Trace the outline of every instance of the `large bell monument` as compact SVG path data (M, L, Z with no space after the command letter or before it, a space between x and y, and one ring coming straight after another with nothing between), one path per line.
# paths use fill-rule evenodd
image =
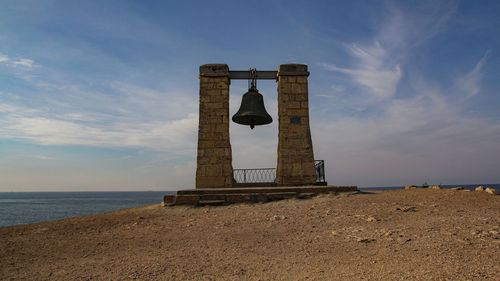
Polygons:
M324 161L314 159L310 127L308 96L308 70L305 64L284 64L279 66L277 71L259 71L255 69L233 71L225 64L206 64L199 67L199 117L196 180L196 189L178 191L176 195L165 195L164 200L165 205L186 204L217 204L252 201L264 201L294 197L322 192L356 191L357 186L327 186L324 173ZM252 129L256 126L269 124L273 121L264 107L263 97L257 89L256 80L276 80L278 96L278 131L277 165L273 172L268 169L233 169L231 144L229 134L229 124L230 120L238 124L247 125ZM236 79L244 79L249 81L249 91L243 95L240 109L230 118L229 101L230 81ZM243 181L239 175L243 174Z

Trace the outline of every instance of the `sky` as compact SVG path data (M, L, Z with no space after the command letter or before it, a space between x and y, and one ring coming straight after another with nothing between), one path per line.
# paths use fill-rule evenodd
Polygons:
M209 63L226 63L231 70L276 70L280 64L293 63L307 64L309 69L309 97L311 129L315 159L325 159L327 182L332 185L389 186L429 183L434 184L500 183L500 1L189 1L46 1L2 0L0 7L0 192L23 191L175 190L193 188L195 181L199 86L198 66ZM275 81L263 80L257 84L274 123L253 129L231 122L230 131L234 168L267 168L276 166L277 133L277 91ZM230 114L237 112L248 81L232 80L230 88Z

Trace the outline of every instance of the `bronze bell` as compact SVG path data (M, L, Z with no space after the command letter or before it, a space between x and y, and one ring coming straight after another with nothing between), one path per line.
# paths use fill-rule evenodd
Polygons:
M240 108L236 114L232 118L233 122L244 125L249 125L252 130L255 125L264 125L272 123L272 118L267 112L264 105L263 98L262 94L259 93L255 86L255 81L247 92L243 95L241 104Z

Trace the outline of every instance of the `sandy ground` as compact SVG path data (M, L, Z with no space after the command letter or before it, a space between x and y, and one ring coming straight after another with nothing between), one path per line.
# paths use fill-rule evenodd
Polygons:
M310 199L296 199L254 204L239 204L215 207L163 207L156 205L129 209L103 214L73 218L52 222L0 228L0 280L7 280L500 280L500 197L483 192L442 190L400 190L396 191L377 191L360 194L326 194Z

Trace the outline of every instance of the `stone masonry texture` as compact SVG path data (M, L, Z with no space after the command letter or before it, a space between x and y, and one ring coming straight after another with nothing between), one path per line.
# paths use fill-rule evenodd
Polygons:
M278 73L278 125L279 129L278 142L278 154L276 174L276 183L279 185L307 185L316 183L316 173L314 165L314 158L309 121L308 96L308 83L307 78L309 74L307 70L307 65L297 64L285 64L279 66Z
M232 154L229 133L229 86L230 82L229 75L229 67L225 64L208 64L200 66L199 76L200 84L199 119L198 140L196 180L196 188L232 187L233 180Z

